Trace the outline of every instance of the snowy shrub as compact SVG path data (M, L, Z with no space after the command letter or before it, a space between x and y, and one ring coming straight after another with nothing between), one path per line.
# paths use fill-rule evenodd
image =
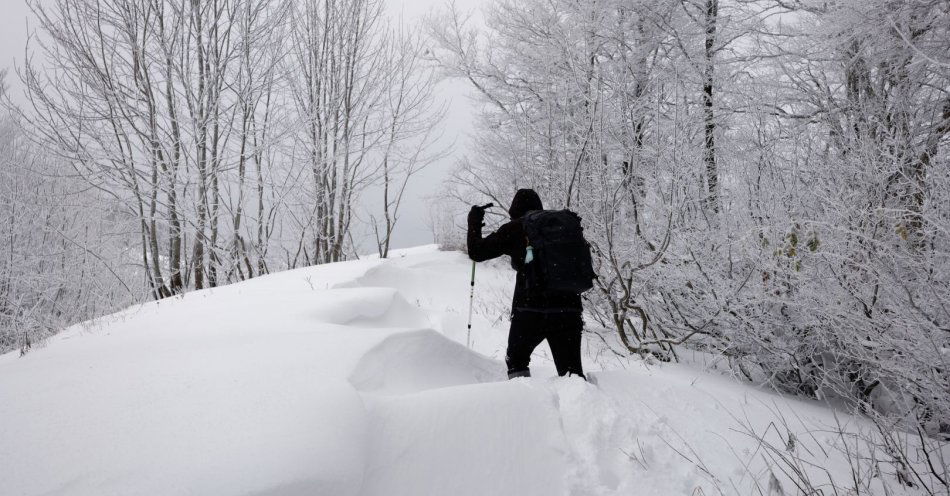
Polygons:
M137 273L134 267L134 260L123 245L125 229L129 227L120 216L108 210L110 203L102 200L100 193L79 186L60 174L56 157L42 152L27 139L10 117L0 114L0 238L4 239L0 245L0 353L15 349L24 353L50 335L69 325L125 306L143 295L133 290Z
M466 251L466 230L463 225L467 212L461 213L457 203L451 202L446 199L438 199L432 205L429 211L428 223L435 242L441 250L452 251Z
M738 373L787 391L814 397L837 397L936 434L950 430L950 178L950 42L950 11L939 1L744 2L724 0L659 1L609 0L585 2L527 0L489 3L482 30L454 6L430 23L437 59L447 75L469 80L483 97L484 109L477 127L477 153L459 167L451 181L456 196L477 204L482 197L504 206L518 186L537 189L549 208L570 208L582 215L600 276L586 309L603 325L615 329L620 349L674 360L681 345L725 355Z

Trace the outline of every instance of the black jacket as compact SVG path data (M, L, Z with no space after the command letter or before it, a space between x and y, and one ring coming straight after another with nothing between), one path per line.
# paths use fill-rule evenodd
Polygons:
M511 265L517 272L516 281L512 304L512 311L561 312L580 312L582 308L580 295L569 293L544 291L528 287L524 267L527 244L522 218L529 211L543 209L540 199L534 191L529 189L522 189L517 192L508 211L513 220L501 226L497 231L482 238L482 222L469 222L467 240L469 258L477 262L483 261L507 255L511 258Z

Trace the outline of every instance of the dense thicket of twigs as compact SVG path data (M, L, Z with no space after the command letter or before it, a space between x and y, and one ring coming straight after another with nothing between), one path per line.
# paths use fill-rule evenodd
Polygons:
M375 232L380 255L386 257L408 179L434 159L435 130L443 111L433 96L433 70L423 63L423 42L418 31L386 16L382 0L46 0L30 2L39 29L27 48L28 62L17 71L26 93L20 106L7 99L0 148L3 179L0 212L6 224L0 281L0 349L25 348L52 330L129 302L175 295L304 265L342 260L354 254L353 231ZM360 210L360 196L367 191L380 195L378 212Z
M678 345L699 347L726 356L737 372L786 390L813 396L838 395L937 432L950 430L950 53L950 5L940 0L899 1L885 0L593 0L491 1L480 27L454 6L430 23L439 62L448 74L467 80L484 98L475 154L467 158L453 178L455 196L470 205L476 195L506 206L515 187L535 187L551 208L569 207L581 213L596 254L600 277L588 309L618 336L626 350L675 358Z
M0 351L18 348L24 351L78 318L99 313L134 300L135 292L123 282L135 279L134 272L113 262L123 254L122 243L126 226L119 220L122 216L103 208L97 194L82 185L60 176L56 168L19 129L9 116L0 115L0 239ZM0 94L4 76L0 72Z

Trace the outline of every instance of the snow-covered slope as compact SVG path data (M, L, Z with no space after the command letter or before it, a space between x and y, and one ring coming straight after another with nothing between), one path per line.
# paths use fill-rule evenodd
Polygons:
M0 355L0 495L80 494L87 495L381 495L392 496L768 494L795 494L794 486L757 440L743 433L743 425L772 437L775 444L807 461L816 480L853 477L834 427L840 422L862 430L862 422L813 404L771 394L695 368L615 359L596 375L598 387L576 379L555 378L543 344L534 361L535 378L505 382L503 362L507 306L513 275L501 264L480 265L473 351L465 347L469 263L463 255L426 247L398 252L389 260L364 260L296 270L136 307L90 325L73 327L26 356ZM597 356L595 339L586 340L590 356ZM785 424L796 438L789 443ZM589 360L591 370L604 368Z

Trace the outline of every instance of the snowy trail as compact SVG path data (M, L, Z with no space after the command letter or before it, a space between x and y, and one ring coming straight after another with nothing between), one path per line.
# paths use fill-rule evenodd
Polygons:
M626 370L596 371L598 387L577 379L557 378L543 360L546 344L537 351L533 378L505 381L503 361L507 307L513 275L502 265L483 264L479 270L473 350L464 347L469 263L463 255L425 247L397 253L391 260L363 260L290 271L130 309L88 326L75 326L23 358L11 353L0 357L0 495L150 495L159 494L384 496L601 495L758 494L777 476L778 486L795 487L764 459L757 443L735 430L738 416L760 430L778 421L780 412L794 418L794 430L815 466L844 478L851 468L837 453L835 436L821 432L838 420L829 409L744 386L729 378L678 365L651 366L635 359L621 363Z
M620 417L611 401L585 381L537 379L505 381L503 362L490 360L431 330L391 335L365 354L348 380L364 394L369 413L370 435L369 457L361 494L366 496L401 495L585 495L620 494L633 489L632 480L627 476L629 460L614 444L627 441L618 427ZM428 262L404 268L392 265L381 265L344 287L393 287L419 304L438 307L448 298L457 301L465 296L464 288L454 284L431 291L430 287L442 267L438 263ZM440 311L432 319L446 321ZM442 329L446 333L462 337L451 329Z

